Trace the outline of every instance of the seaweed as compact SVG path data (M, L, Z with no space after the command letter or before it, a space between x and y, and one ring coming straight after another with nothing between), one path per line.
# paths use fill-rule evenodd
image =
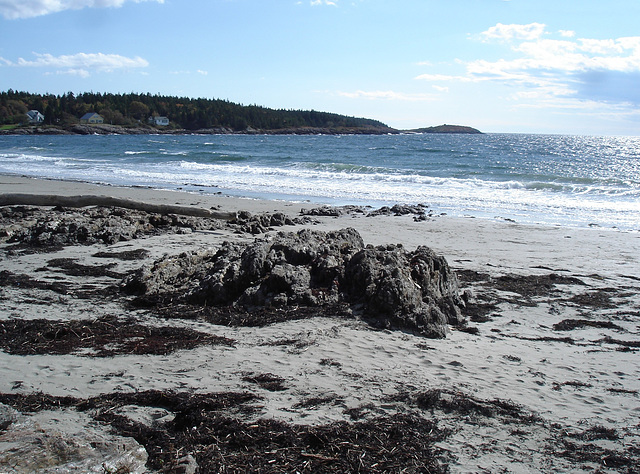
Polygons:
M613 295L619 293L619 290L612 288L603 288L592 292L579 294L574 296L568 300L569 302L579 306L586 306L603 309L608 309L616 307L616 305L612 299Z
M117 259L125 261L129 261L142 260L149 256L149 252L145 249L134 249L136 250L131 250L116 252L102 251L94 253L92 257L99 258L108 258Z
M262 388L266 390L274 392L287 390L287 388L284 384L285 379L279 376L270 373L258 374L249 373L244 375L242 379L247 382L256 384Z
M434 444L448 437L449 431L438 428L437 422L413 415L392 415L354 423L340 422L317 426L290 424L270 419L261 419L245 422L232 415L233 410L240 411L248 409L248 403L258 400L254 395L241 393L193 394L153 391L126 394L106 394L84 400L72 397L60 397L37 395L0 394L0 402L24 411L35 411L63 407L72 407L90 413L95 420L109 424L119 435L132 437L145 447L149 456L146 467L164 472L179 472L179 465L188 455L194 459L200 472L321 472L334 473L357 472L417 472L440 473L448 472L443 460L446 454ZM116 412L115 408L126 405L160 407L176 413L172 420L150 426L133 420Z
M441 410L447 413L454 413L465 416L473 415L491 418L500 417L506 422L516 422L514 421L529 423L538 422L542 419L535 414L527 411L521 406L507 400L496 399L492 400L482 400L466 394L462 392L439 389L433 389L418 393L415 397L403 395L408 398L418 407L424 410ZM400 400L404 397L401 393Z
M578 285L586 285L583 281L574 277L568 277L555 274L549 274L547 275L531 275L525 276L511 275L507 275L496 278L494 282L497 289L510 292L517 293L526 298L530 298L540 296L548 296L555 290L555 286L559 284L567 285L571 284Z
M167 306L156 307L156 303L152 297L142 297L134 300L133 305L137 307L145 307L152 308L154 314L165 319L178 319L201 320L217 325L236 327L262 327L277 323L325 316L330 317L347 317L348 311L344 305L329 305L314 307L300 306L270 307L264 306L247 309L240 306L205 306L182 304L175 304Z
M105 316L94 320L60 321L43 319L27 320L12 319L0 322L0 348L10 354L21 355L78 353L82 355L98 357L108 357L125 354L166 354L182 349L191 349L204 345L233 345L233 340L188 329L171 327L150 327L137 323L133 318L121 319L114 316ZM79 353L82 349L90 353Z
M596 321L584 319L567 319L553 325L553 329L557 331L567 331L587 327L608 329L621 330L623 329L621 327L609 321Z
M120 280L126 275L113 271L109 269L113 267L117 264L113 263L105 265L84 265L77 263L74 259L68 258L58 258L47 261L47 266L51 268L56 268L62 270L66 275L73 276L102 277L107 277Z
M70 292L70 285L62 282L52 282L36 279L24 274L17 274L3 269L0 273L0 287L13 287L23 289L49 290L59 294L66 295Z

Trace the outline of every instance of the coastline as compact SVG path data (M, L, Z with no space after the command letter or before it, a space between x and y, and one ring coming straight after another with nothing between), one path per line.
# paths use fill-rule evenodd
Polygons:
M146 127L129 127L116 125L102 124L83 125L78 124L66 127L50 126L42 127L38 126L26 127L0 131L0 135L317 135L321 134L326 135L379 135L404 133L404 131L393 129L389 127L302 127L275 129L260 129L248 128L244 130L234 130L228 127L219 127L208 129L197 129L191 130L170 128L170 129ZM456 133L469 133L467 132L452 132ZM438 133L436 132L424 132L428 133Z
M452 433L432 445L453 472L506 469L511 471L550 470L625 472L585 456L588 449L596 450L602 458L640 456L626 448L640 439L637 423L640 382L638 318L640 309L634 299L640 288L640 233L587 228L546 227L494 220L434 216L419 222L410 215L369 217L356 211L337 215L313 215L309 223L277 226L257 235L222 226L214 231L167 232L109 244L73 245L47 252L28 252L2 242L2 269L15 275L28 275L40 281L93 285L91 277L68 274L51 262L65 258L83 266L106 266L119 276L167 255L218 247L227 239L241 244L269 237L280 231L357 229L366 245L401 245L410 251L424 244L443 256L458 275L461 289L472 295L467 316L476 333L452 329L444 340L430 340L402 331L376 331L356 320L327 316L283 322L262 327L228 327L195 320L162 320L141 309L131 310L120 297L104 300L74 296L73 291L53 297L50 289L5 285L0 303L4 320L82 320L104 316L133 317L151 326L168 325L233 339L235 346L207 345L163 355L117 355L106 359L72 354L15 355L1 351L0 394L21 395L40 393L56 397L72 396L84 399L112 393L134 393L151 390L197 393L247 392L261 396L257 412L247 416L251 421L270 419L301 426L353 421L354 409L365 419L402 413L432 419ZM0 175L0 194L104 195L143 202L256 214L283 213L295 218L314 204L259 200L143 188L128 188ZM441 403L458 393L485 409L462 413L434 403L427 411L410 403L418 394L439 389ZM76 409L27 415L42 428L70 432L79 428ZM98 259L96 252L148 251L144 260L125 261L114 257ZM272 374L286 389L270 391L251 381L252 376ZM616 437L561 437L561 433L596 433L596 427L615 431ZM499 411L496 400L506 401L521 410L517 416ZM558 455L569 451L567 439L584 447L577 457ZM96 284L117 284L117 277L101 276ZM570 330L558 329L560 322L582 321ZM138 413L139 419L148 420L149 413ZM0 434L3 443L10 430Z
M595 272L589 265L596 263L609 274L614 275L617 269L628 268L633 271L640 240L640 232L594 227L586 228L525 224L499 219L437 215L430 217L427 222L413 222L410 215L400 220L391 215L359 220L348 213L338 218L332 216L320 217L322 226L333 230L346 226L353 226L362 233L366 242L377 245L399 242L412 249L420 245L428 245L452 262L459 260L481 268L489 262L504 261L504 267L508 270L519 268L523 270L537 266L553 267L553 261L578 260L575 249L589 249L593 255L578 266ZM226 195L155 189L148 187L132 187L94 184L85 182L35 178L0 174L0 194L10 193L55 194L63 196L86 195L103 195L149 203L203 208L232 212L247 211L253 214L280 212L295 216L306 210L318 207L315 203L235 197ZM381 219L394 225L379 225ZM549 248L554 248L554 255L549 255ZM524 246L530 246L525 253L521 251Z
M234 130L228 127L219 127L208 129L199 129L191 130L171 128L167 129L155 127L130 127L115 125L103 124L77 125L63 127L55 126L34 126L22 127L6 130L0 130L0 135L90 135L94 134L139 135L189 135L193 134L200 135L333 135L379 135L408 133L413 134L482 134L483 132L468 126L448 125L443 125L411 130L400 130L385 126L339 127L312 127L308 126L276 129L257 129L249 127L243 130Z

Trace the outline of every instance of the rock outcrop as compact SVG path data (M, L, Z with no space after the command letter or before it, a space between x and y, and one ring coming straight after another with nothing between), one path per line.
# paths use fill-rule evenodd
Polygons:
M38 247L62 246L80 244L91 245L97 243L113 244L122 241L128 241L146 236L170 232L177 233L217 230L224 228L231 229L239 233L261 234L268 231L273 227L311 223L312 219L308 217L291 218L282 213L251 214L244 211L236 213L174 206L152 205L119 199L114 201L114 205L77 208L61 207L49 208L26 205L3 206L3 198L22 196L29 203L32 195L0 195L0 243L12 243ZM61 201L69 205L75 202L79 205L103 202L105 198L99 197L94 203L93 196L73 196ZM35 201L40 206L55 204L47 201L48 196L35 196ZM38 201L44 197L45 201Z
M219 229L225 224L218 219L169 214L165 215L115 207L94 207L79 209L55 208L51 210L26 206L0 207L0 242L15 243L38 247L101 243L110 244L168 231L181 232L189 232L199 230Z
M145 466L148 459L147 450L131 437L124 437L109 433L98 425L89 423L87 416L82 413L67 411L52 411L28 416L20 413L5 405L0 404L0 445L4 448L0 453L0 472L25 473L105 473L141 473L148 472Z
M463 303L459 295L457 280L443 257L435 255L427 246L408 253L402 246L366 246L358 232L353 229L325 232L304 229L296 233L278 233L273 239L256 241L247 245L225 242L219 250L186 253L161 259L125 279L122 286L126 292L139 296L160 306L176 303L206 306L223 306L240 307L244 310L303 306L317 308L319 315L330 314L331 308L347 305L352 311L376 327L410 330L428 337L445 337L448 325L460 325L464 323L460 310Z

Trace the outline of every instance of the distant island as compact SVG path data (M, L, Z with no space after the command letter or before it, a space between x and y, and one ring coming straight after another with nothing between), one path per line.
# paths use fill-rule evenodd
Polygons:
M467 126L455 125L444 124L437 126L409 130L409 132L414 133L433 133L456 134L483 134L480 130Z
M397 130L379 121L312 110L294 110L272 109L256 105L242 105L219 99L193 98L131 93L127 94L90 93L54 95L14 91L0 92L0 134L148 134L152 133L175 134L193 133L210 134L367 134L374 135L408 133L482 133L470 127L447 125L410 130Z

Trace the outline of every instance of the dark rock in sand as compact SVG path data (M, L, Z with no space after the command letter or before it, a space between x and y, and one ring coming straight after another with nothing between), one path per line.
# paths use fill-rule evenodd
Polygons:
M112 244L122 241L129 241L143 236L157 234L171 230L177 232L218 229L225 225L219 219L169 214L165 215L115 207L92 207L80 209L71 209L58 207L51 209L24 206L0 207L0 242L15 243L36 247L60 246L81 244L88 245L99 243Z
M287 225L307 224L312 222L309 217L297 218L291 218L283 213L278 212L271 214L267 213L254 215L246 211L240 211L230 223L231 225L235 226L238 230L255 235L265 233L272 227L281 227Z
M445 259L434 254L431 249L421 246L413 252L408 253L399 245L364 249L356 254L347 264L345 270L344 289L351 303L363 305L365 317L374 325L380 327L396 327L412 329L430 337L445 337L447 324L460 325L463 321L459 307L463 304L459 296L457 280L449 268Z
M367 215L370 217L381 216L397 216L412 215L425 216L428 208L426 205L420 204L414 205L400 204L396 204L391 207L384 206L376 210L372 211Z
M323 206L315 208L309 209L301 209L300 213L304 216L314 216L335 217L339 217L343 215L354 214L365 214L365 207L352 205L346 205L344 206Z
M307 307L328 308L346 304L375 327L408 329L429 337L445 337L448 324L461 326L464 322L459 308L464 304L459 296L457 280L444 259L423 246L409 253L400 246L366 247L360 235L353 229L325 232L304 229L296 233L279 233L273 239L256 241L248 245L225 242L218 251L193 252L164 258L126 278L122 284L125 291L161 306L173 303L185 303L204 306L232 306L244 309L260 308Z
M9 406L0 403L0 431L5 431L10 426L15 423L22 418L20 413L15 410Z

